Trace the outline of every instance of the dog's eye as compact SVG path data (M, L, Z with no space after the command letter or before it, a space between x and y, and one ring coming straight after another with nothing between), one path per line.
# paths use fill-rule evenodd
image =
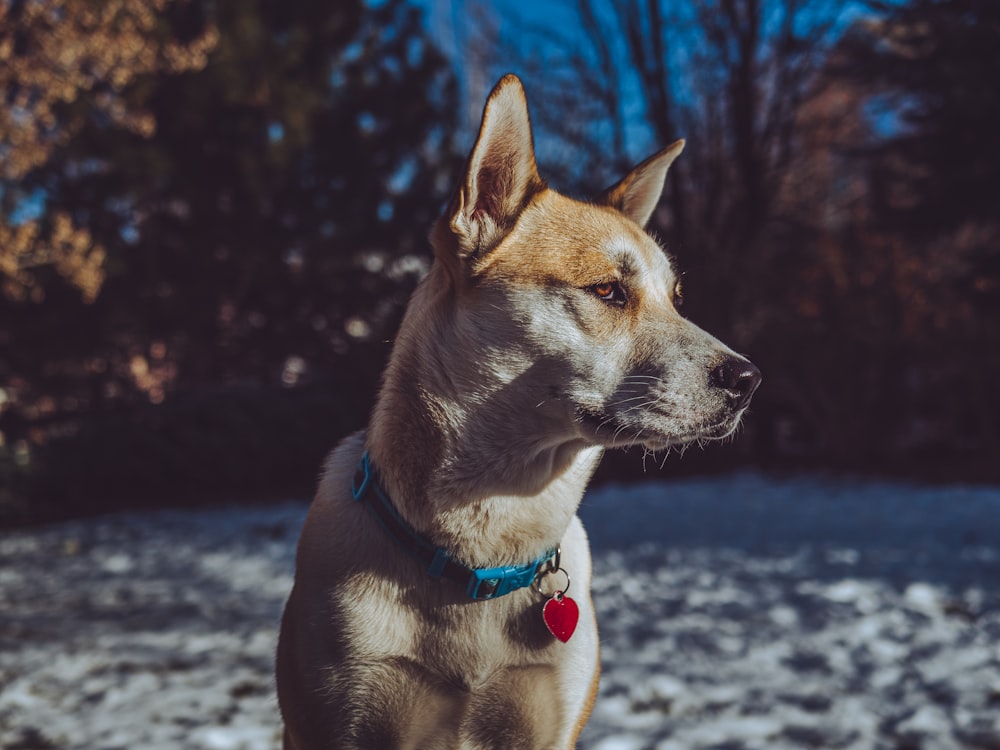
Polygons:
M681 283L678 281L675 286L673 293L673 304L676 309L680 309L683 305L683 295Z
M618 281L609 281L596 284L590 287L588 290L602 301L619 305L623 305L626 301L626 297L623 289Z

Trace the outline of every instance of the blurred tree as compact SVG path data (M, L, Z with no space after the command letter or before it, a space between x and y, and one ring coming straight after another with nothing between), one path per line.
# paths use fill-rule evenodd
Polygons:
M422 32L419 12L400 0L367 6L360 0L113 0L0 0L0 88L8 105L0 110L0 424L5 440L38 444L65 416L130 402L161 402L171 390L238 382L294 385L309 380L310 373L340 367L376 372L378 357L347 357L393 328L400 306L428 260L425 235L449 185L454 88L449 68Z
M989 0L914 0L905 4L872 2L880 16L854 25L844 41L845 59L841 71L864 83L871 91L871 115L880 121L883 135L875 150L883 160L887 190L881 196L883 213L894 215L901 229L918 235L951 230L970 220L997 221L1000 191L995 175L1000 171L1000 91L995 84L1000 75L1000 4Z
M951 271L965 277L957 281L967 302L1000 324L1000 184L995 177L1000 171L1000 67L1000 4L990 0L918 0L904 5L877 2L874 6L884 14L876 20L856 25L845 40L846 60L840 71L854 81L864 81L872 92L869 104L872 117L881 120L883 135L865 155L875 160L879 188L874 195L879 218L887 229L918 241L947 235L959 241ZM964 271L953 267L966 264Z
M850 466L876 466L957 474L990 472L1000 439L993 415L1000 407L993 384L1000 376L1000 355L993 343L1000 329L999 216L981 202L985 191L989 205L997 204L997 189L968 178L980 158L996 161L999 126L996 91L977 83L996 62L981 37L997 35L996 6L978 20L972 3L927 3L875 5L882 15L860 18L838 43L803 104L793 131L797 163L777 198L782 222L772 234L771 267L782 269L756 288L768 302L760 306L767 331L760 357L777 388L768 405L778 430L831 461ZM979 89L972 102L936 116L929 113L962 90ZM966 52L959 37L970 33ZM930 38L940 34L948 49ZM935 96L934 85L949 89Z
M170 0L123 0L108 3L0 1L0 88L4 106L0 107L0 387L0 446L25 437L37 425L64 409L72 410L99 388L108 370L95 302L101 292L108 268L108 251L99 227L71 207L52 199L61 181L97 167L98 161L66 164L62 155L96 120L105 128L142 139L154 135L155 121L146 109L132 105L130 91L153 74L177 75L204 67L217 37L209 27L182 40L161 34L161 17L171 5Z
M993 416L1000 410L995 384L1000 376L1000 225L1000 186L995 178L1000 168L1000 32L1000 4L989 0L915 0L905 4L875 1L870 5L879 15L854 25L844 39L835 69L841 80L867 91L867 113L877 133L859 153L870 165L873 183L871 194L873 223L904 258L897 279L908 289L907 305L901 317L900 337L913 343L906 388L910 395L908 410L922 435L912 438L939 453L995 455L1000 448L1000 431Z
M44 372L70 372L76 364L121 381L110 391L136 386L160 399L164 383L280 378L290 355L316 365L383 323L393 303L384 293L419 267L404 256L425 253L422 240L443 190L442 170L447 168L451 86L442 60L421 35L417 13L400 2L388 2L365 14L358 3L174 0L104 3L64 2L4 4L0 33L4 91L9 104L0 121L0 148L3 152L2 273L5 326L3 380L43 390ZM85 351L103 361L86 364Z

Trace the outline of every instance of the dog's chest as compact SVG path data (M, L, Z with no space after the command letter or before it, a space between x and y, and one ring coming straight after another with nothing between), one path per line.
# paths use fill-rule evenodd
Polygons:
M467 690L475 690L483 687L505 670L550 664L555 660L555 640L545 627L541 614L541 604L531 601L531 594L519 598L529 600L528 605L512 602L475 602L430 613L426 620L427 626L418 647L421 660L457 686Z
M565 644L558 644L546 627L542 615L542 602L530 589L493 601L464 600L411 606L404 595L372 597L363 606L350 608L347 628L355 655L364 660L403 660L416 666L427 678L439 680L454 689L473 692L483 688L506 670L550 664L557 658L556 645L565 649Z

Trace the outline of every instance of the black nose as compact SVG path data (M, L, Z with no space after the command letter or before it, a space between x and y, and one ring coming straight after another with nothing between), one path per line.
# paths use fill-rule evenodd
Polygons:
M726 390L732 409L741 409L748 404L753 394L760 384L762 377L757 367L747 360L740 357L727 357L724 361L712 370L709 375L709 386L718 387Z

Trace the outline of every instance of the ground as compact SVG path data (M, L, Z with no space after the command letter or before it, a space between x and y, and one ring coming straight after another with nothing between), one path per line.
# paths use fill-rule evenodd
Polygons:
M726 477L600 488L588 493L581 511L595 550L594 594L602 637L603 678L595 713L580 742L586 750L793 748L1000 748L1000 488L928 487L816 477L776 479L754 473ZM291 502L267 507L130 513L0 534L0 747L16 750L48 748L255 750L279 746L272 665L278 618L291 581L293 546L305 512L304 504Z

